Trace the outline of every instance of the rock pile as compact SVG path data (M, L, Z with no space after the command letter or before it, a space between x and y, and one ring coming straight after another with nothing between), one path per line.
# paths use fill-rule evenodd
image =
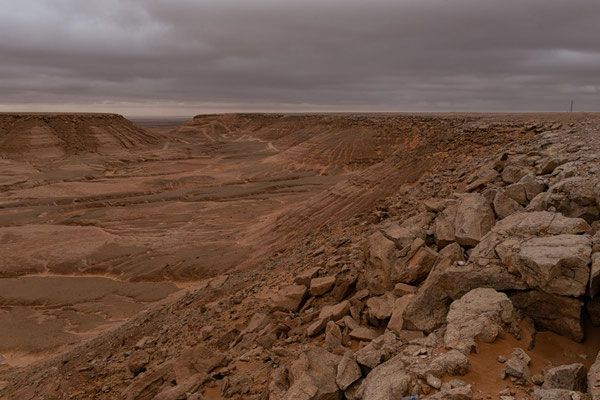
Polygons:
M597 227L600 198L600 177L589 156L576 150L564 155L555 133L544 135L545 149L536 152L503 154L468 177L462 192L449 199L433 199L425 202L423 211L401 222L386 223L366 238L364 267L351 271L352 280L343 279L345 296L328 299L343 280L336 276L320 276L318 271L308 271L296 277L296 283L302 283L311 296L299 310L306 336L317 337L325 330L325 348L306 350L303 357L316 357L314 361L303 361L304 371L300 378L297 364L288 371L289 389L271 392L271 399L385 399L432 394L431 398L472 398L469 386L443 384L441 378L447 375L462 375L469 371L468 354L478 351L478 342L490 343L507 334L520 335L519 323L524 317L533 320L537 328L550 330L578 341L583 340L582 313L586 302L592 319L600 317L594 300L600 285ZM598 387L596 369L592 368L589 375L581 363L548 369L543 376L531 376L529 365L531 358L521 349L516 349L502 371L502 377L522 386L543 385L535 390L535 398L559 398L583 395L590 381L590 394ZM320 365L320 375L312 377L312 365ZM305 292L297 288L298 300ZM360 349L352 351L356 341Z

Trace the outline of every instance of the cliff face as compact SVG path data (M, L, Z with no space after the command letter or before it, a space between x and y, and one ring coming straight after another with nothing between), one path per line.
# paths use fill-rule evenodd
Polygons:
M44 114L9 113L0 115L0 155L4 158L51 158L84 153L100 153L107 154L133 148L142 145L159 143L159 136L150 134L126 119L120 115L114 114Z

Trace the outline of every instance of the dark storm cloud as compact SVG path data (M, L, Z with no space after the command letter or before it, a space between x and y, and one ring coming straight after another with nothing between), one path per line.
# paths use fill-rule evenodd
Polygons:
M170 0L20 0L0 0L0 109L82 108L138 114L180 114L219 110L565 110L573 97L579 109L596 110L600 108L600 3L596 0L402 0L391 1L321 0L224 0L216 1Z

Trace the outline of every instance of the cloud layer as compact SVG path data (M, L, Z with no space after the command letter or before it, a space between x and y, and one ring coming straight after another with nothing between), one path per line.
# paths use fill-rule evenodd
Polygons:
M600 110L600 3L596 0L369 0L218 0L209 1L181 0L0 0L0 110L66 110L115 111L131 115L191 115L202 112L246 110L292 110L451 111L462 110L485 111L565 111L573 98L577 110Z

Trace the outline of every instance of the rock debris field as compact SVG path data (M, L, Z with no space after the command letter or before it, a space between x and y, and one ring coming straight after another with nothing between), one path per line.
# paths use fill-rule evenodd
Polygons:
M391 400L411 396L433 399L473 399L600 400L600 262L600 115L591 113L542 114L373 114L242 114L200 115L180 125L141 126L114 114L0 114L0 399L146 399Z

